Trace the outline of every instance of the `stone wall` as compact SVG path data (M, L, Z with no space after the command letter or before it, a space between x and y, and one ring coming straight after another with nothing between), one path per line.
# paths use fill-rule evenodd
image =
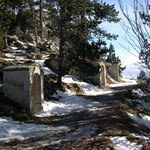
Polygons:
M117 64L112 64L114 65L110 65L108 68L108 73L114 80L119 81L119 77L120 79L119 74L119 65Z
M11 100L19 104L28 110L32 113L35 113L41 110L42 108L42 103L44 99L43 84L43 74L41 71L39 66L34 64L30 65L26 65L12 66L5 68L4 73L4 90L5 96L6 96Z
M92 62L93 65L99 65L100 69L99 67L99 72L98 74L94 76L88 77L91 81L100 86L105 86L106 84L106 78L107 72L114 80L119 81L120 76L119 75L119 65L117 64L106 63L102 61L99 62Z

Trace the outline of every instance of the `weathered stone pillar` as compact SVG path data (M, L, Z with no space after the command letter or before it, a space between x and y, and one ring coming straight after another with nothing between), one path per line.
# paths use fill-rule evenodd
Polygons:
M28 65L22 65L12 66L5 68L4 73L4 90L5 96L6 96L11 100L19 104L28 110L32 113L35 113L41 110L42 108L42 104L44 100L43 83L43 73L40 68L39 65L35 64L32 64Z
M104 63L103 62L99 62L100 68L100 86L105 86L106 84L106 68Z
M119 64L114 64L108 67L108 72L113 79L117 81L119 81Z

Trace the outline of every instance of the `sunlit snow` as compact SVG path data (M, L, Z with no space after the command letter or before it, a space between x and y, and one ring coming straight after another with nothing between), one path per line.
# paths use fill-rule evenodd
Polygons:
M133 120L138 123L145 126L150 129L150 116L149 116L142 114L141 117L143 118L138 118L136 117L132 114L128 112L127 111L128 116Z
M44 64L45 60L35 60L35 64L36 63L40 65L42 70L44 73L44 75L51 74L56 74L49 69L50 68L44 67Z
M15 138L22 140L26 137L29 137L39 135L44 135L48 133L58 133L66 131L70 130L68 128L68 127L63 126L59 127L55 127L48 125L33 124L33 123L28 124L21 122L17 121L13 121L11 118L5 117L0 117L0 141L8 141Z
M115 137L110 137L111 140L114 145L115 149L118 150L142 150L142 147L144 146L140 145L136 144L138 143L132 143L125 137L121 137L117 136Z
M52 115L66 114L74 112L85 109L93 107L97 107L101 105L100 104L99 102L94 102L87 99L85 99L81 97L77 96L62 92L63 91L57 91L58 93L62 98L60 98L58 102L56 101L44 101L43 106L43 110L36 114L36 116L41 117Z

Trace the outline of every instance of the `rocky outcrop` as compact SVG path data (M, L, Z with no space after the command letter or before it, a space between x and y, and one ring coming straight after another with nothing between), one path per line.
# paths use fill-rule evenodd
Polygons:
M49 68L54 72L57 74L58 72L58 56L55 54L53 54L48 57L50 58L45 61L45 66Z
M38 53L41 51L47 51L57 54L59 50L59 39L56 37L52 37L48 39L44 38L42 41L41 39L38 35L37 39L37 43L36 44L36 39L34 35L29 33L24 36L22 34L22 38L19 38L15 35L10 36L9 34L8 39L8 46L11 47L17 47L19 49L24 49L31 53L32 52L33 52L37 53L37 51L35 51L35 49L37 50L38 48Z
M28 33L24 36L24 38L27 42L34 43L35 43L35 38L33 34L31 33L32 34Z
M18 41L18 39L17 35L13 35L13 36L8 35L7 38L8 45L12 45Z

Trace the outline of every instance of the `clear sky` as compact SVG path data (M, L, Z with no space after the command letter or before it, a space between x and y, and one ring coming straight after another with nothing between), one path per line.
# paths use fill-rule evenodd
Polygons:
M132 47L126 42L124 38L125 38L125 33L123 29L122 28L120 23L104 23L100 26L102 27L108 31L108 32L119 35L119 36L116 41L112 40L113 41L107 41L108 43L112 43L114 45L116 52L116 53L120 58L122 62L123 66L126 66L126 70L123 72L123 76L134 77L135 79L139 72L139 66L137 64L138 60L139 62L138 55ZM119 3L118 5L118 0L103 0L109 4L115 4L115 7L118 12L119 10L119 18L124 19L124 18L120 10ZM130 7L131 5L132 0L128 1L122 0L124 4L128 4ZM130 51L131 53L127 52ZM133 53L134 55L130 54ZM131 10L130 8L129 11ZM123 45L124 47L121 46ZM135 55L137 56L134 56Z

